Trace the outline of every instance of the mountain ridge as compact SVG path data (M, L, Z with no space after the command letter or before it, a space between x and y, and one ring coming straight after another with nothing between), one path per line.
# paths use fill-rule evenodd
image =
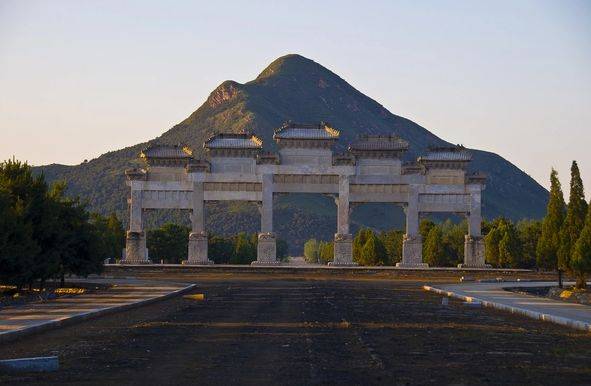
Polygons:
M125 219L127 189L124 183L124 168L142 166L136 156L144 147L156 143L175 144L182 143L192 147L196 157L204 156L202 143L216 132L253 131L263 138L265 150L276 150L272 137L273 130L288 120L307 122L327 121L342 132L337 150L343 150L359 134L367 133L396 134L410 142L410 148L404 159L411 160L431 146L450 145L446 141L409 119L392 113L378 102L360 92L334 72L309 59L297 54L289 54L273 60L254 80L243 83L228 79L215 88L201 105L185 119L154 139L107 153L87 162L73 166L53 164L34 168L44 172L49 180L66 179L69 184L68 192L88 200L91 209L104 213L115 211ZM527 174L497 154L470 148L473 155L471 170L483 170L489 177L483 199L483 214L489 218L501 215L514 219L525 218L540 218L544 213L548 192ZM218 222L227 220L211 212L209 224L213 230L235 231ZM284 207L286 216L293 216L296 212L303 216L314 216L314 213L298 212L299 199ZM367 217L361 208L353 213L354 223L357 211L358 225L365 224ZM256 220L256 211L250 208L237 213ZM329 226L333 216L328 219L312 219ZM392 226L392 222L384 221L376 227ZM311 233L302 228L301 235Z

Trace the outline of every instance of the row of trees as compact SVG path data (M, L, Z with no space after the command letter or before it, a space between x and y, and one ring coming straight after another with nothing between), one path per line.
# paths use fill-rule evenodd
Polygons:
M77 199L67 198L64 193L67 186L62 182L48 186L43 175L34 175L29 165L10 159L0 164L0 282L16 285L18 289L27 285L31 287L37 282L42 289L47 279L61 279L62 284L66 276L72 274L84 276L101 271L104 259L119 251L123 243L122 234L122 226L115 216L105 218L98 215L92 215L86 210L86 206Z
M541 232L536 251L538 267L548 269L558 269L570 272L576 276L576 286L580 288L586 287L586 275L591 272L591 206L585 201L584 188L577 163L573 161L571 168L570 193L568 205L565 204L561 187L557 172L553 168L551 174L551 187L546 216L541 226Z
M186 226L168 223L158 228L147 231L147 246L150 258L154 262L158 263L161 261L171 264L179 264L182 260L187 258L188 242L188 237L190 232L190 228ZM219 264L249 264L257 259L257 245L258 241L257 234L248 234L243 232L233 236L226 237L217 235L210 235L208 239L208 258ZM276 244L277 248L277 258L280 260L286 260L288 256L288 245L284 240L278 239Z
M319 241L315 239L309 239L304 245L304 257L307 262L313 264L326 264L329 262L334 260L334 246L333 242Z

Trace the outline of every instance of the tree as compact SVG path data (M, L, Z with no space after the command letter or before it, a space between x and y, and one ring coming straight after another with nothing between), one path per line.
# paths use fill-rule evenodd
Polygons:
M444 252L442 260L440 261L440 265L445 266L452 266L457 267L457 265L463 262L464 248L465 236L468 231L467 221L463 221L459 223L455 223L449 219L440 225L441 229L443 246Z
M560 232L565 216L566 206L556 170L552 169L550 177L551 182L551 186L546 216L543 220L541 228L541 233L536 248L536 263L539 268L548 269L556 269L558 266L558 251L560 244Z
M443 235L440 226L432 226L428 234L424 243L424 258L425 262L432 266L441 266L445 265L446 260L444 247L443 242Z
M488 234L484 237L485 249L485 261L490 264L494 267L500 267L499 258L499 243L503 236L497 226L492 226L492 227Z
M30 268L33 262L32 257L39 253L39 249L32 236L32 227L28 224L24 222L22 214L23 209L21 204L13 205L9 192L0 185L0 282L17 286L18 291L31 280L31 272Z
M323 265L324 264L334 260L334 243L330 241L329 242L321 241L319 246L320 254L319 253L320 261Z
M208 239L208 258L213 261L217 264L228 264L233 261L234 249L234 244L231 239L226 238L219 236L211 235Z
M372 230L367 233L367 238L366 242L361 250L360 257L357 261L360 265L370 266L383 265L387 259L386 251L380 239L379 239Z
M237 236L235 240L234 247L234 253L230 262L233 264L249 264L256 260L256 245L253 245L253 242L248 237L245 232L240 232Z
M570 260L574 246L580 235L581 230L583 229L587 210L587 204L585 200L583 185L577 163L574 160L571 167L571 176L569 202L565 219L560 232L560 245L558 251L558 265L560 269L566 270L570 270Z
M305 261L309 263L318 263L319 261L319 244L317 240L315 239L309 239L304 245L304 253Z
M155 262L163 260L167 263L174 264L178 264L187 257L188 251L188 239L190 231L188 227L171 223L165 223L162 227L148 231L146 243L149 251L150 259Z
M353 260L358 263L361 258L362 249L367 241L369 234L373 232L367 228L363 228L358 231L353 240L352 250L353 254Z
M589 203L584 227L579 238L575 244L573 254L571 261L571 267L576 276L576 288L586 288L586 280L587 274L591 273L591 203Z
M536 252L542 229L542 222L535 220L521 220L516 225L516 229L521 247L522 257L521 262L522 268L532 268L536 266Z
M513 224L509 222L500 225L500 231L503 235L500 240L498 246L498 257L499 265L503 267L517 268L521 267L521 249L517 233Z
M423 218L425 219L421 219L420 223L419 224L419 233L424 241L427 237L432 228L436 226L436 225L432 220Z
M289 248L288 244L285 240L278 238L276 241L276 256L277 260L282 261L287 261L289 256L288 257L288 252Z
M401 261L402 253L403 232L399 230L391 230L380 233L380 239L385 248L386 256L385 265L394 265Z

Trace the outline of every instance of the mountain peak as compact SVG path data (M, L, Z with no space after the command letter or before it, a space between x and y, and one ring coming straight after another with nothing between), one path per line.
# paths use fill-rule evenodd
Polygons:
M279 57L272 62L259 74L255 81L258 81L276 76L287 75L295 75L304 73L330 71L321 65L299 54L290 54Z

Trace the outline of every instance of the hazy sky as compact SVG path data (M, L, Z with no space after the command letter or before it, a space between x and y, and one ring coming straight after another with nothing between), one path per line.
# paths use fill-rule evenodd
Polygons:
M324 65L394 113L412 119L446 140L499 153L546 186L551 166L558 168L563 185L567 185L570 162L578 159L589 198L591 191L591 1L438 1L406 2L382 1L293 1L276 2L241 1L48 1L0 0L0 160L14 156L34 164L59 163L74 164L157 136L192 113L218 84L229 78L242 83L252 79L272 60L287 53L299 53Z

